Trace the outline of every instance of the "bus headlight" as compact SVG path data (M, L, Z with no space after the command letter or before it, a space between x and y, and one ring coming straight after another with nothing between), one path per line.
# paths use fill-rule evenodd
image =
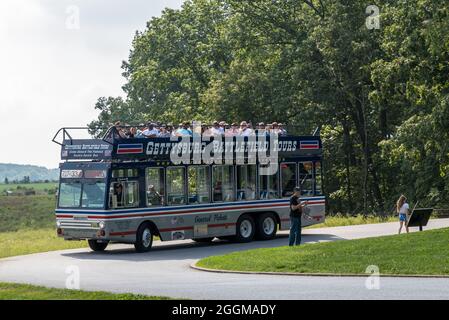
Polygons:
M56 221L56 225L58 229L61 225L61 222L60 221Z
M100 229L104 229L105 227L105 222L104 221L100 221L99 224Z

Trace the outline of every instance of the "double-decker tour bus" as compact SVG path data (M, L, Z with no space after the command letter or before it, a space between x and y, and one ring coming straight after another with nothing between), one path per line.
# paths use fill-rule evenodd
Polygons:
M154 236L158 236L162 241L190 239L200 242L208 242L216 238L242 242L272 239L278 230L290 229L289 200L295 186L301 186L301 201L306 201L310 218L302 221L303 226L324 222L325 216L325 198L322 191L322 144L319 136L286 136L222 137L205 138L198 136L167 138L121 138L116 128L112 126L102 139L72 139L68 130L80 128L60 128L53 141L61 145L60 175L56 213L57 235L67 240L87 240L91 249L95 251L103 251L110 242L133 244L138 252L145 252L151 249ZM270 155L269 161L261 157L262 151ZM62 141L55 140L62 131Z

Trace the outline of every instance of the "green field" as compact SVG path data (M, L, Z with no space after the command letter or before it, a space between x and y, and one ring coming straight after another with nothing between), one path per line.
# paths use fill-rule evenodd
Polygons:
M49 288L38 286L20 284L2 283L0 281L0 300L167 300L170 298L164 297L129 294L116 294L99 291L87 291Z
M87 246L86 241L66 241L56 236L55 218L54 214L55 206L55 200L54 196L40 195L34 196L0 196L0 258L19 255L56 250L78 248Z
M220 256L209 257L199 261L196 265L207 268L241 271L279 272L308 273L357 274L364 274L367 267L371 265L378 266L381 274L388 275L402 274L411 275L423 274L432 275L449 275L449 228L414 233L363 239L301 245L297 247L282 247L266 249L259 249L232 253Z
M55 208L55 197L46 195L38 195L36 196L0 196L0 232L16 231L20 229L30 229L53 228L55 225L55 218L54 214Z
M17 187L25 188L30 189L32 188L36 191L45 192L43 191L54 190L58 187L58 182L50 182L48 183L43 183L15 184L0 184L0 194L4 192L2 191L9 190L17 190Z

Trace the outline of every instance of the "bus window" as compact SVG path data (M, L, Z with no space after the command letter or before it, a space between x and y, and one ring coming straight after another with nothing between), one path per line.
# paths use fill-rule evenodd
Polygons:
M83 184L82 201L82 208L104 208L104 201L106 186L105 182L86 182Z
M215 202L226 201L224 202L230 201L234 201L234 181L233 166L227 165L219 165L217 166L213 166L212 185L213 183L213 199Z
M322 195L322 178L321 163L322 162L318 161L316 162L315 163L315 195Z
M125 178L138 177L138 169L116 169L112 170L112 178Z
M237 201L244 200L254 200L256 197L256 165L241 165L237 167Z
M281 180L282 184L281 187L282 197L288 197L292 196L294 187L296 186L296 164L294 163L281 163L280 167L281 169Z
M164 181L165 183L164 168L147 168L146 173L146 184L147 206L153 206L164 205Z
M210 191L210 174L209 167L205 166L193 166L188 168L188 192L189 196L188 200L189 204L196 203L206 203L210 202L209 189Z
M111 184L110 197L110 208L120 208L139 207L139 198L138 181L118 181L120 182L115 182Z
M59 207L78 207L80 206L81 196L81 183L78 181L74 182L66 183L61 183L60 185L59 202Z
M309 196L313 195L313 167L312 162L303 162L299 163L299 182L301 189L301 194L304 195Z
M167 177L167 205L174 205L185 204L185 167L168 167L166 171Z
M276 172L275 174L271 175L262 175L260 174L258 175L259 179L259 185L260 199L269 199L278 198L278 173ZM267 166L261 165L260 167L262 168Z

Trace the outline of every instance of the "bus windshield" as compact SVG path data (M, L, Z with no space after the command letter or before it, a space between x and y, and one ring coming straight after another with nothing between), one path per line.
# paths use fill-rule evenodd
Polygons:
M106 186L105 182L89 181L82 182L78 181L72 182L63 182L60 184L59 201L59 207L64 208L64 207L71 208L77 207L88 208L104 208L104 203Z

